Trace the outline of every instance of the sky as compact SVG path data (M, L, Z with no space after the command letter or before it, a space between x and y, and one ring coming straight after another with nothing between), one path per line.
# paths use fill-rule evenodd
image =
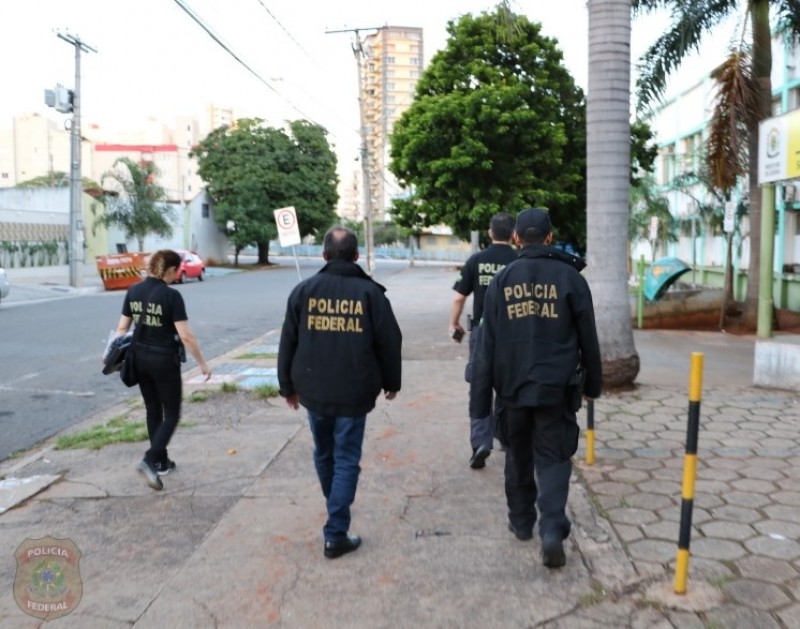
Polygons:
M44 91L60 83L70 88L74 85L75 60L74 47L56 36L56 31L74 34L97 51L81 54L82 124L97 123L103 128L136 127L150 114L171 125L177 115L200 115L209 103L233 107L236 117L257 116L278 127L286 119L306 118L325 126L341 160L357 154L358 132L357 71L352 49L353 33L330 33L326 31L358 28L368 35L370 26L422 26L426 61L446 43L446 23L464 13L492 10L497 3L478 0L184 0L87 0L0 0L0 47L2 90L0 101L0 129L9 128L14 115L37 112L57 121L68 117L44 106ZM579 85L587 88L588 22L586 0L511 0L512 10L542 23L544 35L558 39L566 65ZM649 16L633 23L632 50L635 56L663 30L667 22L664 16ZM220 46L180 6L189 6L250 69L245 68Z

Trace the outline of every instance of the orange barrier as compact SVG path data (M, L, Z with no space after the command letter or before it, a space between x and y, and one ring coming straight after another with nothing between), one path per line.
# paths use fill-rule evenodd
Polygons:
M124 254L112 254L100 256L96 256L96 265L105 289L110 290L125 289L132 285L141 281L145 276L149 257L149 253L126 253Z

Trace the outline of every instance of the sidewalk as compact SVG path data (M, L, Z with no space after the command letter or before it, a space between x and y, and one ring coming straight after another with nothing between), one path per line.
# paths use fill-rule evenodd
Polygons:
M582 441L570 495L573 534L567 544L567 567L553 572L540 566L538 541L519 542L507 531L502 475L503 454L495 450L482 471L468 469L467 385L462 380L467 347L454 345L446 336L453 272L439 268L417 267L392 274L388 293L404 333L404 384L395 402L380 401L368 422L359 492L353 510L353 531L365 538L361 550L333 562L322 558L323 502L313 468L310 439L304 416L277 401L215 394L206 402L188 402L169 452L180 468L165 478L165 491L152 492L133 470L144 444L113 445L99 450L43 450L0 466L5 479L38 477L48 487L0 516L0 627L40 627L40 621L21 612L14 599L15 551L26 538L70 538L81 552L82 599L73 613L47 624L58 627L503 627L592 628L623 627L740 628L800 627L800 402L794 393L752 388L753 339L712 333L636 331L642 366L637 389L596 401L596 464L585 465ZM672 594L681 500L681 482L688 402L688 371L691 351L705 352L705 365L688 594ZM272 378L277 333L273 332L211 362L217 376L249 387ZM142 408L129 403L87 420L81 429L127 413L142 418ZM217 390L188 373L186 392Z
M70 269L68 265L37 267L5 268L6 274L11 285L10 293L0 304L0 308L18 303L51 299L75 295L96 293L104 290L102 282L94 262L85 264L80 266L80 286L75 287L70 285Z

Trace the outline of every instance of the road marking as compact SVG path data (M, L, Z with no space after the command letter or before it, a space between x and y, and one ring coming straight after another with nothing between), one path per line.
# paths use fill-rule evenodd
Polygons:
M97 394L92 391L78 391L64 390L42 389L34 389L20 388L3 385L0 385L0 391L10 391L28 393L43 395L53 394L80 397L93 397Z

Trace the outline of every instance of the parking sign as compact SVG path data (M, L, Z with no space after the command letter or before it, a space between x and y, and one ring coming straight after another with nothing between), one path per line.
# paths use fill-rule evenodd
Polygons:
M287 207L274 210L274 215L281 247L286 247L296 245L301 243L300 233L295 208L292 206Z

